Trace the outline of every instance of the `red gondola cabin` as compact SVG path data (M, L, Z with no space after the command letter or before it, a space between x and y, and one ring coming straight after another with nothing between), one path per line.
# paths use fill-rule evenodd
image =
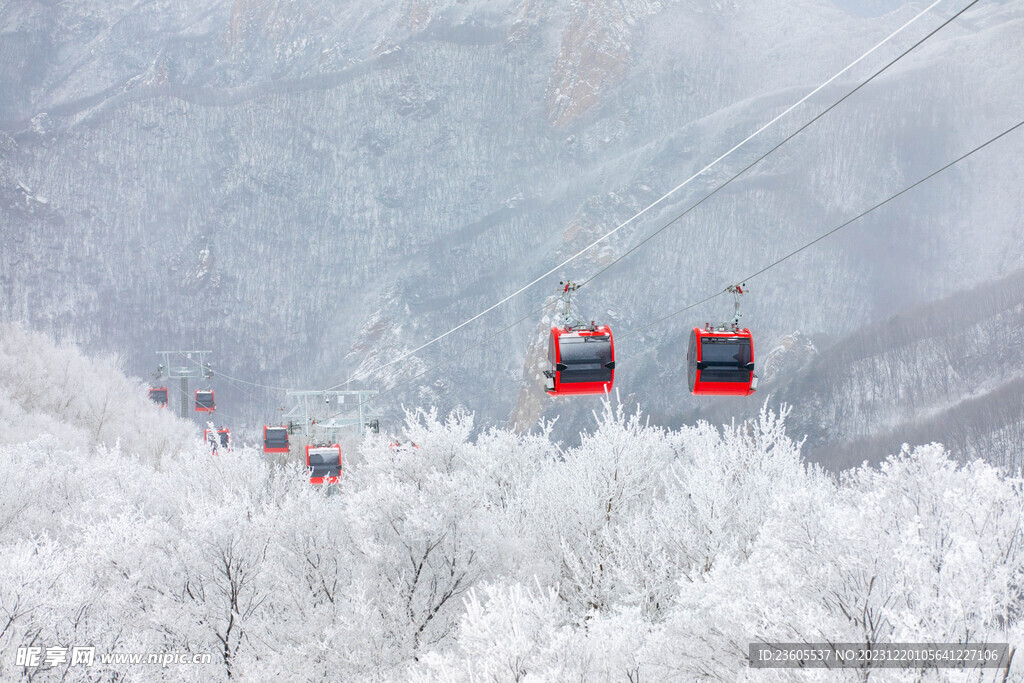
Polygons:
M747 329L729 329L694 328L691 334L687 356L688 381L691 392L696 395L749 396L756 390L757 378L754 374L754 356L751 332Z
M208 429L204 429L204 439L212 448L215 452L218 446L225 451L230 450L230 432L228 428L224 427L216 428L216 436Z
M215 412L215 401L214 392L211 390L197 390L195 393L195 412Z
M339 482L341 471L341 452L340 445L333 444L328 446L306 446L306 458L311 484L333 484Z
M166 387L151 387L149 390L149 398L156 404L161 407L166 407L168 403L168 391Z
M265 426L263 431L264 437L264 453L289 453L289 437L288 428L284 426Z
M581 328L559 327L552 328L549 340L549 370L545 371L546 391L553 395L604 394L611 391L614 378L614 346L611 328L602 325Z

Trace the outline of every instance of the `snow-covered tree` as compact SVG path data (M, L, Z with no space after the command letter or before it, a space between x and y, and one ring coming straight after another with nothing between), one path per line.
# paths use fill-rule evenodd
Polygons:
M866 465L833 478L801 461L800 444L785 433L789 408L763 408L754 420L718 427L705 423L673 430L652 426L643 415L608 400L576 447L551 442L550 424L530 435L477 427L468 412L409 411L400 439L371 434L345 450L342 482L334 487L312 487L300 463L277 464L244 446L213 458L192 428L146 403L142 389L108 367L36 340L46 354L83 365L70 374L119 395L108 418L87 391L66 404L58 400L70 380L49 365L0 364L0 394L27 418L0 445L0 679L112 680L345 679L398 680L804 680L815 676L798 670L753 671L745 662L750 642L1024 642L1024 480L980 461L959 464L940 444L907 447L877 468ZM65 663L52 670L19 665L12 653L24 646L63 647L88 644L101 653L180 652L211 655L210 664L171 667L103 662L87 667ZM943 680L952 671L886 670L886 680ZM861 680L863 671L819 675L820 680ZM170 452L148 442L170 436Z

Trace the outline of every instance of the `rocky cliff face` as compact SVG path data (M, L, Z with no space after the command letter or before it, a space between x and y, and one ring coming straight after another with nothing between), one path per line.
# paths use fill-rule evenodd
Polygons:
M563 31L558 55L553 66L547 96L548 119L555 126L563 126L582 115L600 102L602 92L611 87L624 76L629 67L633 37L630 32L635 24L624 5L598 2L577 2L570 5L568 24Z
M0 10L0 313L101 350L121 350L137 374L148 374L158 348L196 346L215 349L218 370L269 386L324 387L398 356L474 314L554 266L688 177L907 20L915 6L885 11L875 3L418 1L374 2L168 0L160 3L12 3ZM975 145L1020 112L1023 7L1014 1L975 9L760 166L581 291L579 305L623 334L720 289ZM863 326L1024 267L1019 228L1021 141L1009 139L752 284L745 317L763 350L777 347L793 329L834 344ZM591 416L594 400L552 403L534 385L547 321L535 316L455 360L455 354L541 306L562 277L585 280L948 15L929 16L768 133L542 284L419 354L374 376L364 384L387 391L380 406L393 416L403 404L468 405L485 420L522 422L558 415L566 435ZM619 347L619 391L666 420L687 420L706 408L686 394L683 361L687 328L727 313L719 300L631 337ZM279 413L281 392L245 384L223 385L224 419L256 425Z

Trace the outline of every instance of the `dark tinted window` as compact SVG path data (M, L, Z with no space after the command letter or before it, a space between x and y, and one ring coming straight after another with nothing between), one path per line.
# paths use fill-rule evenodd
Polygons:
M225 432L219 432L220 443L222 447L228 447L229 443L229 433Z
M568 367L560 373L560 382L565 383L596 382L607 382L612 380L612 370L604 366L612 360L611 340L609 336L560 337L559 342L562 363Z
M340 461L338 449L320 449L310 450L309 455L310 477L335 477L340 476Z
M168 399L167 394L167 390L166 389L162 390L150 390L150 398L155 402L159 404L163 404L167 403Z
M269 428L266 431L265 446L267 448L288 448L288 434L286 428L280 427L282 428Z
M720 367L711 366L701 371L701 382L728 382L745 383L751 381L751 371L743 369Z
M708 365L701 373L701 381L708 382L749 382L751 378L751 371L744 366L751 361L751 345L749 340L745 339L711 337L701 340L701 361Z
M214 396L212 392L199 392L196 396L196 402L197 406L205 408L210 408L214 407Z
M701 360L706 363L718 365L746 365L751 359L751 346L749 340L743 339L715 338L702 339Z
M340 476L340 466L311 466L310 473L310 477L336 477Z

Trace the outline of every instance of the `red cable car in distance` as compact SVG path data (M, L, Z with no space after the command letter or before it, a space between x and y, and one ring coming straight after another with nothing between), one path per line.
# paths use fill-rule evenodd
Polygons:
M548 350L549 369L544 371L546 392L552 395L572 395L605 394L611 391L614 380L614 343L611 329L606 325L597 325L593 321L588 325L571 316L571 294L579 288L578 284L562 283L563 325L552 327Z
M289 453L289 436L288 427L284 426L272 426L266 425L263 430L264 446L263 453Z
M148 393L150 400L160 407L163 408L167 406L168 402L168 391L167 387L150 387Z
M216 453L218 446L226 451L230 451L230 429L222 426L213 431L209 429L204 429L204 441L211 446L212 450Z
M739 296L744 293L741 285L733 285L726 290L734 295L736 311L732 321L713 327L709 324L703 328L694 328L690 335L687 357L687 372L690 391L695 395L722 396L749 396L756 391L758 379L754 372L754 355L752 334L749 329L739 327Z
M195 393L195 412L215 412L215 398L213 390L197 390Z
M340 480L342 461L340 444L332 444L325 446L306 446L306 460L311 484L335 484Z

